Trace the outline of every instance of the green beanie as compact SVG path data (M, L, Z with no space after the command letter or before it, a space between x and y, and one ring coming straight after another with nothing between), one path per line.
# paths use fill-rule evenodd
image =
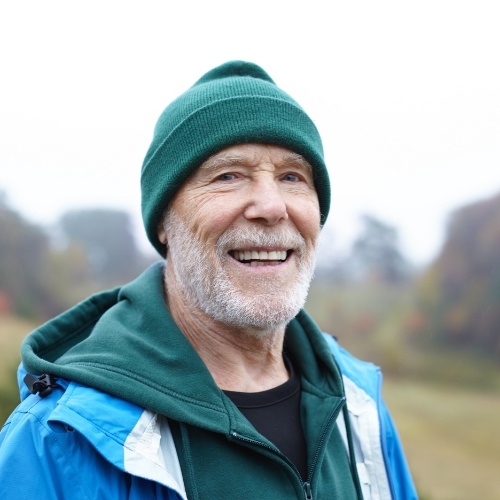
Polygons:
M262 143L283 146L303 156L313 167L315 185L319 200L322 224L327 219L330 203L330 184L324 159L321 138L312 120L292 98L278 87L263 69L252 63L240 61L230 61L209 71L188 90L169 105L162 113L156 125L152 142L143 163L141 177L142 215L148 238L159 253L165 257L165 247L158 239L157 230L165 209L188 176L210 156L229 146L246 143Z

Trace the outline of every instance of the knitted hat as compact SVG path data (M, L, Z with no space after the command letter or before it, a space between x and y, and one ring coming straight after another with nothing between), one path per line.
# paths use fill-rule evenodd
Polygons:
M177 191L190 174L208 157L229 146L245 143L259 143L279 145L302 155L312 165L316 191L318 195L322 222L324 223L328 214L330 202L330 187L327 169L324 162L321 138L312 120L290 96L280 89L263 69L252 63L240 61L231 61L215 68L207 73L163 111L155 127L153 139L142 166L141 183L143 220L148 238L159 253L165 257L165 247L158 239L157 230L164 211Z

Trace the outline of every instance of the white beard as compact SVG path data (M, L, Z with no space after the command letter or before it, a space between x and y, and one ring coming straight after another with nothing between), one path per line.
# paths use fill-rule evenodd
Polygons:
M261 337L281 326L285 326L302 308L306 300L315 265L315 245L308 247L303 237L291 227L269 228L261 226L238 228L228 228L220 237L216 244L215 250L200 243L184 222L171 209L165 220L164 228L166 232L168 244L167 257L187 304L196 307L210 317L225 324L244 328L251 335ZM294 248L294 257L298 266L296 278L292 284L289 279L278 277L272 280L264 279L255 282L249 291L236 284L228 275L224 263L231 258L228 254L229 249L256 247L271 247Z

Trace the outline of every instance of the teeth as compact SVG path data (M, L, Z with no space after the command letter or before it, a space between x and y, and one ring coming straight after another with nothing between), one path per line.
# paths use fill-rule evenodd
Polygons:
M242 261L254 261L258 260L265 261L283 261L286 259L287 253L286 251L247 251L234 251L233 255L237 260Z

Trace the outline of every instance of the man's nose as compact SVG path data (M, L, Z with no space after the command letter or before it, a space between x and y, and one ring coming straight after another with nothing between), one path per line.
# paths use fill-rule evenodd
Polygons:
M283 220L287 220L288 216L287 207L283 195L274 179L270 180L263 180L252 186L250 190L248 203L245 209L244 213L244 217L255 222L260 222L267 225L274 225Z

